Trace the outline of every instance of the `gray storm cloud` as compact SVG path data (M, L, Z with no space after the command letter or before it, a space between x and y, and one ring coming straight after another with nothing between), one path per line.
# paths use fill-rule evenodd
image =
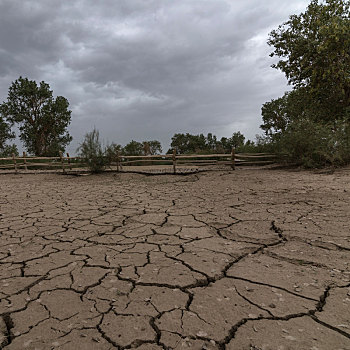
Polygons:
M174 132L212 133L225 137L239 130L251 139L259 132L261 104L280 95L288 88L282 74L270 68L272 62L268 55L270 50L266 43L268 32L289 18L291 14L302 12L309 2L302 0L241 1L237 0L185 0L181 1L165 0L128 0L99 2L90 0L52 2L45 0L28 1L0 0L0 100L5 100L10 83L21 76L49 83L55 95L62 95L69 99L73 111L70 131L74 139L68 150L74 151L85 133L96 126L106 141L124 144L131 140L159 139L166 148Z

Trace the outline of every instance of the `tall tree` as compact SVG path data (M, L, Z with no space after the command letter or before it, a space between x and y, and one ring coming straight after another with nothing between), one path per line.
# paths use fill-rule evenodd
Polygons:
M65 147L72 139L67 130L71 120L71 111L68 109L69 103L67 99L61 96L53 98L53 93L48 84L42 81L39 85L34 81L20 77L9 87L7 102L3 102L0 106L0 111L3 117L7 118L10 122L18 124L20 132L20 138L24 144L29 153L39 156L54 156L58 155L60 151L64 151Z
M343 0L328 0L324 1L312 0L305 12L298 15L293 15L284 23L270 33L268 44L275 48L270 56L277 56L281 59L273 67L279 69L285 73L289 83L297 89L304 88L305 93L310 94L314 104L318 106L318 117L324 121L331 121L343 117L350 105L350 20L349 1Z

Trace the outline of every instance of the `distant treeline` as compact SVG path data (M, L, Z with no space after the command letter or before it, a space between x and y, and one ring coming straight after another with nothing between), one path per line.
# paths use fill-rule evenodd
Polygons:
M175 133L172 138L170 147L167 152L169 154L175 149L177 154L200 154L223 153L230 153L233 147L238 152L261 152L270 150L268 143L265 142L265 138L258 135L256 137L256 141L246 140L244 135L239 131L233 133L231 137L222 137L219 140L216 135L208 132L207 137L203 134L194 135L189 133ZM115 153L118 151L120 155L152 155L161 154L163 151L160 141L156 140L138 142L138 141L133 140L123 147L121 145L113 143L107 147L110 151Z
M99 131L94 128L91 132L86 133L84 138L77 151L80 157L85 161L92 172L100 172L122 156L137 156L158 155L163 153L161 143L157 140L144 141L140 142L133 140L124 146L114 143L102 146L99 135ZM234 132L230 138L222 137L219 141L213 133L208 133L206 137L203 134L195 135L188 133L175 133L171 140L171 147L167 152L168 154L176 151L176 154L206 154L231 153L233 147L238 152L270 152L270 144L265 142L265 138L257 136L256 142L248 140L246 142L244 135L239 132Z

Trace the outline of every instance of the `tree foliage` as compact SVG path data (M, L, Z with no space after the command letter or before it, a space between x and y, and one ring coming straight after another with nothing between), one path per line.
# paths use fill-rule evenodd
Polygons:
M143 143L133 140L131 141L123 147L122 152L125 155L139 156L143 155L144 151L144 148Z
M266 102L262 107L262 115L263 123L260 127L264 130L267 135L277 137L282 133L294 122L300 119L311 118L318 119L313 117L318 115L312 100L304 88L299 88L294 90L287 92L281 97L276 99L272 99L270 102Z
M281 69L294 89L283 96L265 103L262 107L262 113L263 123L261 127L277 151L285 154L288 160L307 166L317 166L343 164L350 161L350 157L346 155L349 150L350 130L349 124L350 120L350 2L343 0L312 0L304 13L290 16L289 20L270 33L268 44L275 48L270 56L279 56L279 61L271 67Z
M171 140L171 148L176 149L177 153L183 154L196 153L197 153L202 150L206 149L206 139L204 135L203 134L197 135L193 135L189 133L184 134L182 133L175 133Z
M193 135L189 133L184 134L182 133L176 133L172 138L171 146L173 149L176 148L177 152L181 154L202 153L230 153L232 148L236 148L238 152L245 144L245 136L238 131L233 133L231 137L222 137L219 141L216 136L209 132L206 137L202 134L197 135ZM247 142L252 143L248 140Z
M222 137L220 141L221 141L221 144L225 152L227 153L231 152L231 149L234 148L238 150L239 150L239 148L243 147L245 142L245 137L239 130L238 132L234 132L230 138L228 138ZM248 142L250 142L249 139Z
M5 144L4 146L0 148L0 157L12 157L10 156L14 155L18 156L18 149L16 145L14 144L8 145L10 144Z
M67 99L61 96L53 98L53 94L48 84L42 81L39 85L34 81L21 77L13 82L9 89L7 101L2 103L0 106L1 115L12 123L17 123L20 131L20 138L24 144L29 153L39 156L54 156L58 155L60 151L64 151L65 146L73 139L66 130L71 120L71 112L68 108L69 104Z
M2 148L6 141L12 138L14 138L14 134L11 130L11 127L9 123L0 115L0 148L1 146Z
M162 152L162 148L161 143L157 140L153 140L149 141L143 141L143 149L144 155L152 155L161 154Z
M7 144L7 141L13 139L15 136L13 132L11 130L11 125L3 118L1 114L0 115L0 156L5 157L9 156L13 153L18 153L17 151L17 147L14 145L11 146Z
M146 141L140 142L133 140L132 140L121 149L122 154L125 155L139 156L146 155L151 155L160 154L162 151L161 143L157 140Z
M350 123L339 120L335 122L336 127L333 125L316 122L310 119L305 119L294 122L285 132L281 134L279 139L275 141L275 150L284 155L284 159L290 163L294 163L309 168L314 168L326 166L336 166L346 164L350 162Z
M315 106L318 106L317 118L328 121L344 117L344 112L350 105L350 22L349 1L341 0L327 0L323 2L312 0L305 12L298 15L293 15L284 23L270 33L268 44L275 47L270 56L277 56L281 59L273 67L279 69L285 73L289 83L297 89L302 88L304 93L309 94Z

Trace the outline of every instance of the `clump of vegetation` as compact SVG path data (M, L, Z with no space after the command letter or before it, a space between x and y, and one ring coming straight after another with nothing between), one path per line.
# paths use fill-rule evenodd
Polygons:
M94 128L91 132L86 133L83 141L77 149L77 153L88 166L89 170L93 173L98 173L103 171L110 163L112 159L111 154L112 149L110 148L103 149L100 139L99 135L99 131Z
M340 121L330 124L317 123L309 119L294 122L275 142L275 148L278 153L283 156L285 161L309 168L316 168L328 166L339 166L350 163L350 126L348 122Z

